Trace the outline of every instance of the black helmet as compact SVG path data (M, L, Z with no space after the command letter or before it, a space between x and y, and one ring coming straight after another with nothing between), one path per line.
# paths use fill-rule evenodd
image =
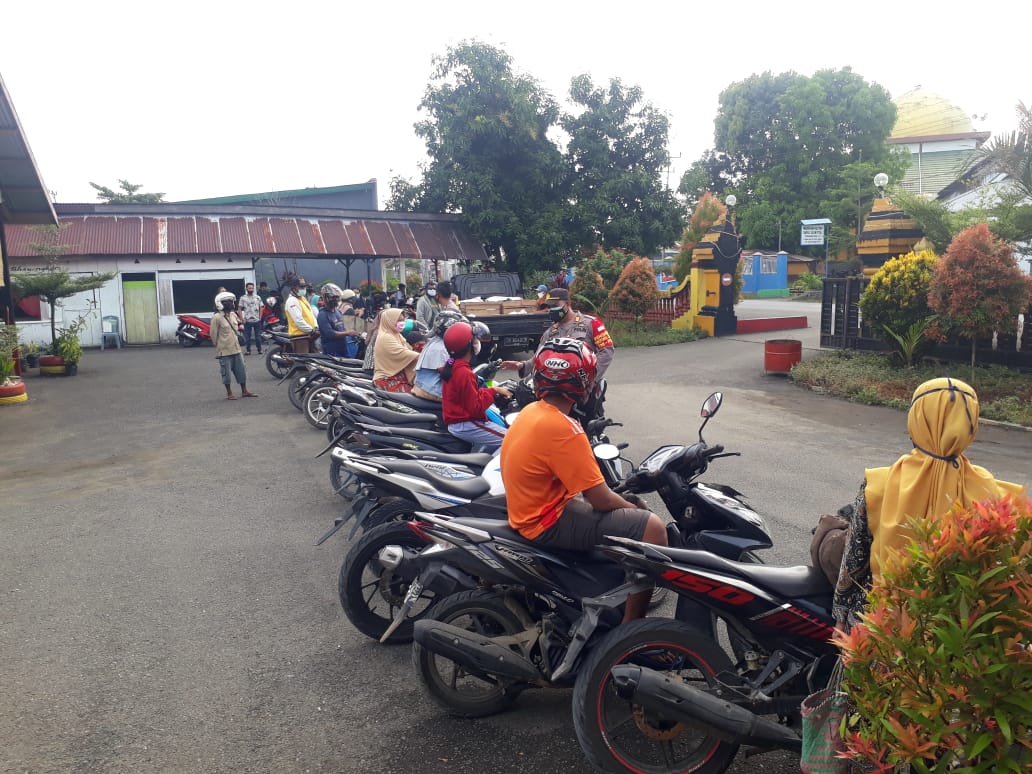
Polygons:
M459 312L451 309L445 309L440 311L434 323L433 334L438 337L443 337L445 331L453 324L457 322L468 322L467 318Z

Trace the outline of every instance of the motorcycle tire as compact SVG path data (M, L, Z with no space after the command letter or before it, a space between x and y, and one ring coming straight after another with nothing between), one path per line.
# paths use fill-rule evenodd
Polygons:
M336 388L331 385L317 386L305 392L303 411L306 421L313 427L319 430L325 430L332 415L328 404L323 403L322 398L327 395L336 396L337 392Z
M476 718L498 713L510 707L526 686L522 683L482 679L468 674L452 661L424 649L418 643L414 643L412 653L413 664L420 681L434 703L452 716L466 718ZM478 589L451 595L440 602L430 611L429 618L473 631L482 636L514 635L524 630L524 626L506 604L503 596L497 592ZM459 681L472 681L474 687L479 689L478 693L468 696L459 686Z
M282 379L289 372L289 366L284 363L277 362L274 358L282 353L282 345L270 345L266 350L265 363L267 371L276 379Z
M310 373L305 371L301 371L294 376L288 384L287 392L289 401L293 407L299 411L304 411L304 406L305 394L307 390L307 386L312 377Z
M187 336L179 335L178 339L180 346L184 348L189 348L197 345L199 341L195 339L192 339Z
M375 640L379 640L390 625L401 606L409 586L408 581L392 572L384 569L379 563L379 553L385 546L394 545L420 550L428 544L403 522L393 522L366 532L348 551L340 570L338 588L340 603L347 618L358 631ZM432 592L424 592L424 596L416 603L410 616L387 640L387 644L411 643L413 634L413 622L427 613L434 600Z
M654 611L665 603L669 599L671 592L667 587L655 586L651 595L647 609L650 611Z
M572 705L575 732L582 751L598 772L651 771L655 770L689 772L696 774L720 774L729 767L738 750L738 745L677 721L665 721L660 713L645 710L617 696L610 670L620 664L637 664L670 673L671 677L702 689L716 685L716 675L732 668L729 658L716 642L686 624L668 619L643 619L619 626L606 635L590 652L576 679ZM684 759L672 760L683 749Z
M339 460L331 457L330 466L330 482L334 492L346 500L351 500L357 493L357 481L353 472L345 471ZM344 444L342 448L349 451L364 451L368 448L362 444Z
M401 497L381 500L379 504L368 514L360 529L367 531L385 524L409 521L413 519L416 506L410 501Z

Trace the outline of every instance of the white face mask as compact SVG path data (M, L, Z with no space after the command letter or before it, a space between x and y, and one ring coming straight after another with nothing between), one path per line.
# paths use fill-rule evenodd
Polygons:
M432 298L436 297L437 293L438 292L434 289L429 289L427 292L427 296Z
M472 352L474 356L480 355L481 347L481 343L478 339L474 339L472 346Z

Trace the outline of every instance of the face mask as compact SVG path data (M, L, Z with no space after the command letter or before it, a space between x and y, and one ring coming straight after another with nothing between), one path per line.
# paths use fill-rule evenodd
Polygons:
M305 297L307 294L307 289L303 288L299 288L297 292L298 292L299 297Z
M222 307L224 311L232 311L234 308L234 301L222 301Z
M327 307L332 309L337 307L340 300L335 298L331 298L325 302Z
M474 356L480 355L481 347L481 343L478 339L474 339L472 347L472 351Z
M548 313L550 321L555 322L559 322L564 319L567 313L565 307L555 307L553 308L549 308Z
M436 297L437 293L437 291L433 289L431 289L427 291L427 296L431 298L432 298Z

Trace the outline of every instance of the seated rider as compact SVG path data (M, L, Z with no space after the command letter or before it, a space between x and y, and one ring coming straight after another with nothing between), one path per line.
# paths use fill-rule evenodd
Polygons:
M501 447L501 471L506 493L510 526L525 538L548 548L587 551L605 542L604 535L621 536L661 545L668 544L664 523L638 497L634 503L612 491L604 481L585 431L569 412L592 392L596 374L596 357L582 341L558 337L541 346L534 360L534 387L539 400L524 408L506 434ZM624 621L644 617L651 592L647 591L634 595L627 600Z
M500 447L506 433L506 428L494 423L486 416L486 412L493 404L497 395L511 398L511 393L503 387L479 387L478 378L470 366L471 360L479 354L481 343L473 325L485 326L481 323L458 322L448 328L443 337L449 356L441 372L443 382L442 405L443 420L449 433L470 443L473 450L494 454Z

